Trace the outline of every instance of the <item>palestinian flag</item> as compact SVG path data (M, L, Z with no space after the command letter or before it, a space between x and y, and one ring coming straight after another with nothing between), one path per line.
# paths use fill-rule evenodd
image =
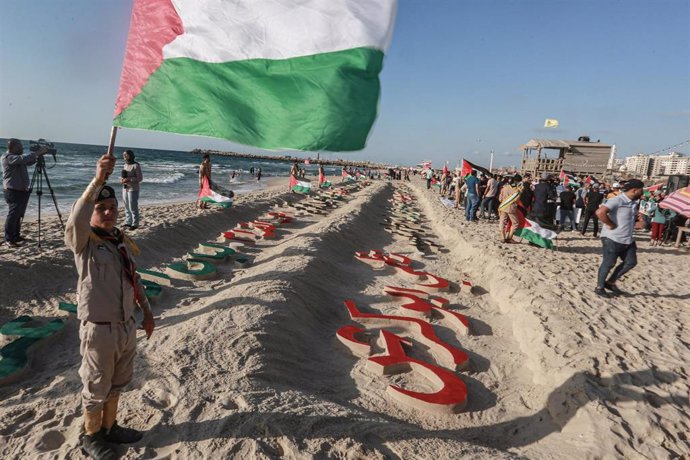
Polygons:
M216 205L224 208L228 208L232 205L234 193L219 186L212 181L211 181L206 177L204 177L200 191L198 196L201 201Z
M319 188L329 188L332 186L331 182L327 181L325 175L320 172L319 171L319 176L318 180Z
M581 187L581 185L577 176L570 174L567 173L562 169L560 173L559 178L563 183L564 188L568 186L572 187Z
M397 4L397 0L302 0L295 2L267 0L133 0L133 9L113 122L114 126L216 137L266 149L286 148L304 150L352 151L362 149L375 119L380 92L379 75L391 36Z
M470 175L473 170L478 171L476 172L481 172L487 175L492 175L489 170L483 167L474 164L464 159L463 160L461 173L462 177L466 177Z
M534 244L544 248L551 249L554 247L553 240L557 237L557 233L542 227L535 221L526 218L522 212L518 210L519 226L514 235L522 238Z
M299 193L308 194L311 192L311 182L307 180L299 180L294 176L290 175L290 189L295 192Z

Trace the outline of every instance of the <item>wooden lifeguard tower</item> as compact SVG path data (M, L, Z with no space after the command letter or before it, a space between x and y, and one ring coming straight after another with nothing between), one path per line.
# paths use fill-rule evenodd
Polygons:
M613 146L599 142L591 142L588 137L584 136L575 141L567 140L544 139L540 138L532 139L521 147L523 151L521 167L521 174L530 173L536 178L544 172L557 175L562 169L571 174L580 175L589 175L602 178L610 171L615 154ZM557 151L548 156L547 151Z

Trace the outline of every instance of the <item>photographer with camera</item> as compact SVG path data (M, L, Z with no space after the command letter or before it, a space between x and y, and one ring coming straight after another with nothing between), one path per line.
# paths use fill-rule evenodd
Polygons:
M134 230L138 228L139 224L139 213L138 204L140 188L139 184L143 181L143 177L140 164L135 161L135 157L132 150L126 150L123 154L123 158L125 163L121 172L121 183L123 188L122 193L126 217L124 226Z
M21 225L30 196L30 181L27 167L36 163L41 156L47 153L47 149L43 148L24 154L22 142L13 138L8 140L6 153L2 155L1 160L3 172L3 188L4 196L9 208L4 230L5 244L13 248L20 247L24 239L20 234Z
M120 392L132 380L134 359L136 352L136 324L133 311L138 307L143 313L142 327L149 339L154 329L154 319L132 256L139 254L136 245L116 227L118 215L118 202L113 188L105 185L105 181L112 172L115 164L115 157L106 153L98 160L95 177L73 206L65 231L65 243L73 252L78 275L78 309L77 316L80 321L80 350L82 361L79 373L83 384L82 401L84 412L84 431L81 441L81 448L93 458L117 458L112 444L123 444L137 442L143 437L141 432L118 425L117 414Z

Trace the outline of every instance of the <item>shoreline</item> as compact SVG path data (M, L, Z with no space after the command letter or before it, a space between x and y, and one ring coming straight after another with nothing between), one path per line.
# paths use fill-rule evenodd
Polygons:
M179 197L166 201L148 201L140 200L139 204L140 210L143 212L146 208L150 208L169 205L192 203L196 202L196 192L192 192L188 197ZM280 183L286 182L289 176L269 176L259 182L262 184L257 188L252 189L235 193L235 197L245 196L254 193L272 189ZM52 209L47 212L42 210L41 215L41 219L57 219L58 215L52 206L52 202L48 202ZM27 213L23 221L23 224L36 223L38 218L37 213ZM59 210L65 220L69 214L69 210ZM0 218L0 225L4 225L5 217L3 214ZM125 209L120 206L121 213L120 218ZM118 205L122 201L118 195Z

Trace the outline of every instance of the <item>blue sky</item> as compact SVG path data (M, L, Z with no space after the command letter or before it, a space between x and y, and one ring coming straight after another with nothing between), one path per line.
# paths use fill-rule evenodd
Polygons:
M537 0L509 1L475 0L400 0L394 36L381 77L383 87L379 115L366 148L362 152L332 154L337 157L412 164L428 158L438 166L447 160L453 166L461 156L488 166L490 151L495 151L495 165L519 165L519 146L533 137L572 139L582 135L617 145L619 156L656 151L690 138L690 0L618 1ZM0 0L3 23L0 33L0 137L48 138L56 141L107 144L129 23L131 0ZM215 139L122 129L118 135L118 146L183 150L210 148L258 153L257 149ZM543 128L544 118L558 118L561 127L547 130ZM690 144L677 149L690 154Z

